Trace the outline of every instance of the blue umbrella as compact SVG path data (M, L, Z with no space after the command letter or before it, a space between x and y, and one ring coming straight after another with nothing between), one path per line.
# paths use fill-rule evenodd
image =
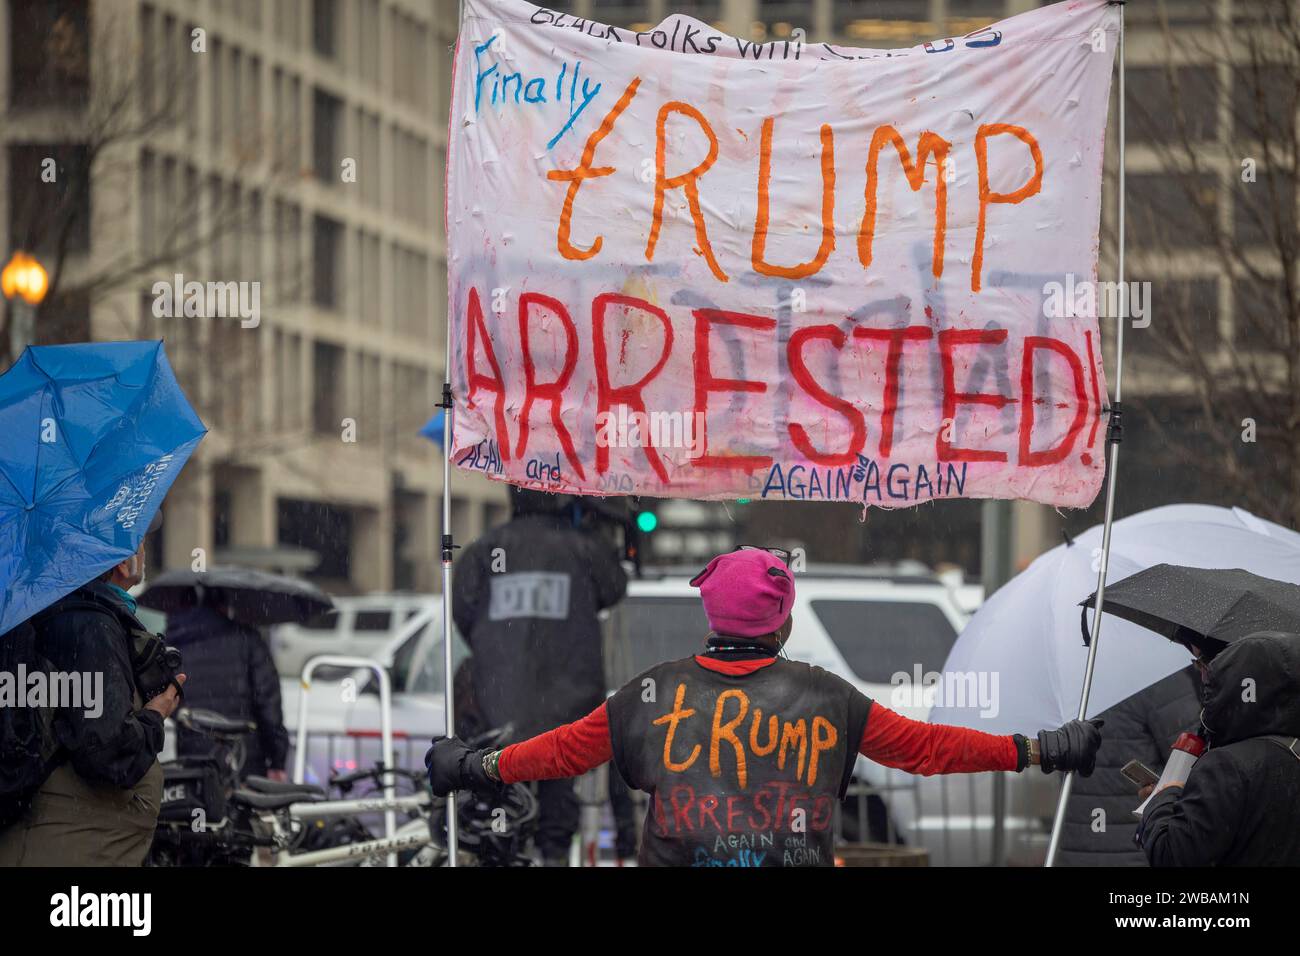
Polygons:
M165 495L206 430L177 383L160 341L146 341L29 347L0 380L0 635L135 553Z
M441 408L421 429L419 434L440 446L445 446L445 412Z

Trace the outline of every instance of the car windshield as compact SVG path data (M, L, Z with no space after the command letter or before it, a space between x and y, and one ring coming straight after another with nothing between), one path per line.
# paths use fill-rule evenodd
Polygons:
M354 614L353 631L364 632L386 631L392 628L392 612L388 610L359 610Z
M440 633L432 640L427 642L421 641L428 625L425 625L404 644L395 657L393 672L394 688L415 694L441 694L444 690L444 661L443 644ZM469 655L469 648L457 629L453 628L452 650L454 671ZM422 648L424 652L422 656L416 657Z
M337 609L331 609L306 619L298 624L301 629L311 631L334 631L340 618Z
M941 608L933 604L919 601L881 601L816 599L810 602L812 609L852 671L860 680L870 683L888 684L894 674L901 672L911 675L918 663L923 673L941 670L956 637L956 632Z

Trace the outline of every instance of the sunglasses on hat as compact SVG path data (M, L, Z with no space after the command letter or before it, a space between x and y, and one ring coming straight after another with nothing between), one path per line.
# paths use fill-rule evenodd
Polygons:
M790 552L779 548L744 545L740 545L733 550L736 551L764 551L775 556L788 566L790 564L791 556Z
M790 552L783 549L744 545L734 547L731 553L746 551L763 551L771 554L788 566L791 558ZM770 576L790 579L788 575L782 568L769 567L766 573ZM691 586L698 586L703 579L708 566L690 580Z

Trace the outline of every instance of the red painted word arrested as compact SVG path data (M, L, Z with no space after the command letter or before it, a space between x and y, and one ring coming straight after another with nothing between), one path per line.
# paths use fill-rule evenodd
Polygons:
M519 294L511 316L485 314L479 289L469 289L462 370L468 409L482 410L503 463L529 458L544 430L543 446L561 449L565 463L580 480L609 471L615 448L597 439L602 423L629 409L644 421L673 408L703 426L683 456L658 446L650 429L637 451L665 485L673 481L669 460L695 469L766 471L783 456L826 467L852 466L865 454L887 460L896 455L902 434L924 433L928 455L938 462L1000 462L1031 469L1057 465L1074 451L1086 456L1095 441L1101 397L1092 332L1085 333L1083 356L1065 340L1043 335L1015 336L1000 328L936 328L926 324L881 328L841 321L802 325L782 334L775 317L707 308L682 310L680 319L642 297L600 293L589 302L589 338L582 335L567 304L537 291ZM734 428L736 411L777 421L776 402L787 408L783 445L766 454L745 453L736 440L754 437ZM940 414L904 401L904 380L933 378L939 380ZM1014 417L1014 429L990 433L978 423L1007 409ZM1053 410L1051 435L1044 437L1037 426L1049 404ZM780 395L780 369L786 369L793 388ZM686 395L670 384L681 377L692 383ZM745 369L737 369L734 355L746 356ZM958 427L967 412L976 424ZM523 375L506 375L504 369L518 367Z

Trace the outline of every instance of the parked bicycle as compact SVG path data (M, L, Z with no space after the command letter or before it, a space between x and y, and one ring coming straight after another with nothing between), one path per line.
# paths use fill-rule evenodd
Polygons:
M146 864L154 866L246 866L257 847L266 845L266 840L259 837L253 824L258 802L241 796L239 773L243 763L245 736L257 730L254 722L229 719L215 712L192 708L180 708L173 718L178 725L207 737L212 744L209 754L202 756L189 755L163 764L163 794L154 840ZM243 793L292 794L295 800L324 799L324 792L312 786L280 784L262 777L250 777L242 783Z
M249 721L230 720L214 712L184 708L176 713L177 724L207 736L214 743L209 757L185 757L164 765L164 797L149 866L369 866L389 864L425 867L446 865L446 802L431 795L424 772L382 766L331 777L329 788L341 797L330 801L326 789L308 784L274 781L254 775L239 781L243 737L257 728ZM530 866L528 851L537 816L537 801L528 787L504 787L500 800L489 804L467 793L458 794L459 865L472 866ZM389 813L405 818L390 834L376 835L367 821ZM505 739L509 730L501 729L476 737L486 747ZM367 782L370 790L353 793ZM399 783L409 792L396 793Z

